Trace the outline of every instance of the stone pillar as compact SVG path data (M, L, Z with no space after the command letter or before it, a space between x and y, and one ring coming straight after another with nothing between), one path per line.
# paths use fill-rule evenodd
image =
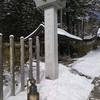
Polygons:
M57 28L57 7L55 6L49 6L44 9L45 15L45 65L46 71L45 76L47 79L51 79L53 80L57 78L58 78L58 43Z

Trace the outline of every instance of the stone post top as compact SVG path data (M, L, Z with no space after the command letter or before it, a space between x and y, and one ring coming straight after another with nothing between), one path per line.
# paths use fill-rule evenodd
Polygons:
M29 38L29 41L32 41L32 38Z
M15 36L13 35L8 36L11 38L12 38Z
M22 37L21 35L20 39L24 39L23 35Z
M2 36L2 33L0 33L0 36Z
M56 9L60 9L64 7L65 7L66 3L66 0L34 0L37 6L38 7L42 9L42 10L46 8L47 7L52 6L56 6L58 8Z

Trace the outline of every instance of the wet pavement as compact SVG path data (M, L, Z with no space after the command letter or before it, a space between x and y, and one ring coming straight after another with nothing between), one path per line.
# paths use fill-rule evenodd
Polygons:
M90 95L89 99L87 100L100 100L100 77L95 77L92 83L93 85L94 83L94 88Z

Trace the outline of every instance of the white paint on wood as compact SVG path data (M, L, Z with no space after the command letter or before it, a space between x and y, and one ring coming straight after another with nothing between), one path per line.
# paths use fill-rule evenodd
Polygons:
M32 71L32 38L29 38L29 63L30 71Z
M25 86L24 78L25 80L24 75L24 37L20 37L20 42L21 48L20 49L21 55L20 58L21 56L20 62L21 60L21 91L24 91L24 84Z
M11 81L11 96L15 96L15 81L14 68L14 36L12 35L10 35L10 67Z
M37 78L36 81L38 85L40 82L40 67L39 62L40 52L40 48L39 37L37 35L36 40L36 57L37 61L36 59L37 63L37 69L36 74Z
M3 76L2 78L3 74L2 76L3 72L2 59L2 34L0 32L0 100L3 100Z

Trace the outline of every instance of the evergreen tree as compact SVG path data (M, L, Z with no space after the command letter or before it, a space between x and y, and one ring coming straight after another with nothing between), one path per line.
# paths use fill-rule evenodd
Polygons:
M85 27L85 23L88 22L92 24L92 26L96 26L94 27L98 26L99 23L100 25L100 22L98 21L100 18L98 16L100 13L100 1L96 0L67 0L66 5L66 6L63 11L64 11L65 25L67 25L68 29L67 31L73 34L78 35L81 33L81 35L85 36L83 35L87 32L84 32L85 28L88 28L86 27ZM91 26L90 29L92 28Z
M4 1L0 1L0 5L3 5L1 10L0 13L0 32L3 33L4 40L7 41L10 34L13 34L15 36L15 40L19 40L19 37L22 36L26 36L36 29L36 28L43 20L43 15L42 11L38 8L36 6L34 1L32 0L2 0Z

